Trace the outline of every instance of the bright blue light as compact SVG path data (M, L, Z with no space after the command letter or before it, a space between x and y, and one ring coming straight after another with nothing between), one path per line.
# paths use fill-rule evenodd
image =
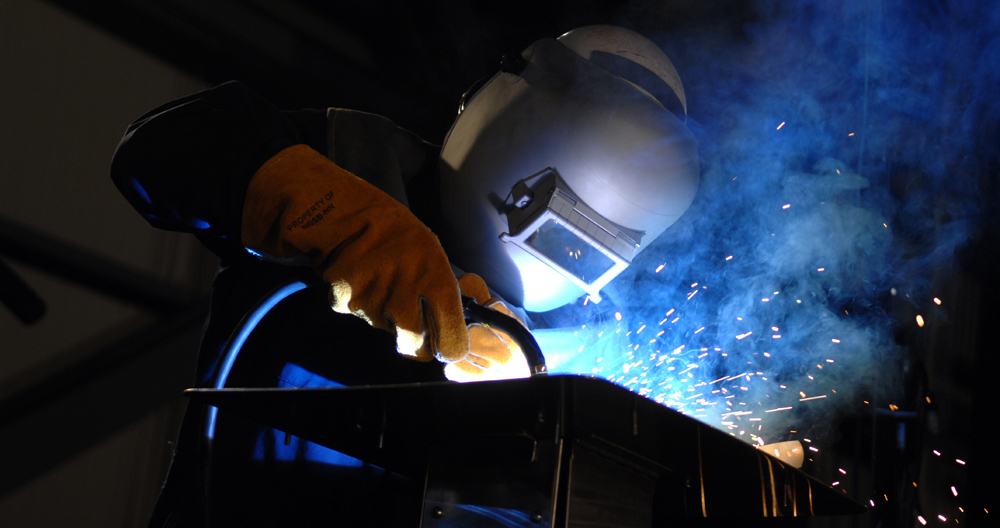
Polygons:
M137 195L147 204L153 204L147 192L138 181L134 178L130 178L129 183Z
M204 230L210 228L210 224L206 221L197 218L193 218L187 223L195 228L200 230Z

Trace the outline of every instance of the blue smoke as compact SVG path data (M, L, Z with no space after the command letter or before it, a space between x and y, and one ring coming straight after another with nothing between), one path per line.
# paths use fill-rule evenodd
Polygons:
M933 276L951 269L956 253L981 226L982 197L978 191L997 138L1000 50L1000 4L991 2L917 2L862 0L845 2L760 2L733 23L697 25L657 32L657 28L636 28L662 43L682 74L690 103L688 125L700 140L703 182L690 210L606 289L606 302L575 305L568 321L548 313L547 324L559 325L585 314L586 324L538 334L555 370L603 377L756 444L823 433L836 416L873 405L886 407L899 395L904 351L893 338L900 323L891 315L898 303L927 303Z

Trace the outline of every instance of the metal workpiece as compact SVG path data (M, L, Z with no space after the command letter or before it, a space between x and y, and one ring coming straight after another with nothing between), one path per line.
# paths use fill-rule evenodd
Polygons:
M462 384L446 383L310 389L193 389L186 392L192 399L249 417L259 422L397 472L425 484L422 526L443 527L474 526L573 526L660 527L697 519L739 520L863 513L864 507L803 472L727 434L606 381L578 376L544 376L518 380Z

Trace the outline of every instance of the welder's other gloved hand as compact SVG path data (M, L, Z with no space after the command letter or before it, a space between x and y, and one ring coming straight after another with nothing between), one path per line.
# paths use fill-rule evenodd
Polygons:
M267 257L279 259L307 258L323 278L331 285L330 304L336 312L358 315L375 327L395 333L398 352L426 361L435 357L448 363L466 358L469 348L469 338L465 323L458 285L446 256L436 236L405 207L384 192L341 168L308 146L297 145L282 150L258 169L249 184L242 219L242 239L246 247Z
M525 378L530 377L530 370L525 357L519 346L510 336L503 332L480 323L471 323L468 327L471 345L470 352L463 360L448 364L445 368L445 374L448 379L459 382ZM473 298L479 304L515 318L523 324L503 302L491 296L487 286L481 277L473 274L468 274L461 277L458 282L463 295Z

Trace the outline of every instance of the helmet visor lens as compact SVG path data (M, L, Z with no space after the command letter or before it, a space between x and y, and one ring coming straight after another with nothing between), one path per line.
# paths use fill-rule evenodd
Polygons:
M549 218L539 229L526 238L526 242L564 270L570 273L588 285L592 284L614 266L615 262L592 245L552 218Z

